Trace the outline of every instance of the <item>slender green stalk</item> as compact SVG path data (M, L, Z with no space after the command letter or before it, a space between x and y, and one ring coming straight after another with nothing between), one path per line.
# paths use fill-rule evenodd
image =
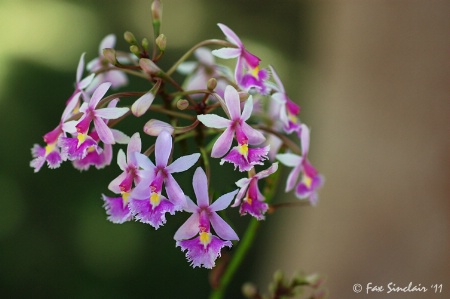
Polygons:
M232 255L231 260L226 269L220 280L218 287L212 290L209 299L219 299L224 298L226 289L233 278L236 272L242 263L244 259L252 245L257 233L258 229L260 225L260 221L259 221L254 218L253 217L248 226L244 235L240 241L233 256ZM264 188L263 193L266 198L267 203L271 201L275 193L278 180L280 176L280 171L276 171L271 177L267 178L267 186Z
M256 236L257 231L260 224L259 221L253 218L250 223L243 237L239 242L239 246L237 246L237 249L220 280L220 282L217 288L213 290L209 298L212 299L219 299L224 298L225 292L227 287L244 259L254 240Z

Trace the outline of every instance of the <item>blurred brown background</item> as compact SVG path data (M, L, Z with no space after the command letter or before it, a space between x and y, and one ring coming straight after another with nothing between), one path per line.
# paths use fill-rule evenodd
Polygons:
M314 35L314 77L309 96L311 105L305 114L311 115L313 159L327 179L318 208L286 211L274 216L277 227L271 229L270 246L263 248L263 260L271 262L271 266L259 275L265 281L270 272L279 268L291 273L300 268L319 272L327 276L331 298L447 298L450 293L450 183L450 1L321 1L318 6L316 31ZM368 282L386 287L390 281L403 288L409 284L427 286L428 293L365 293ZM429 287L434 283L443 284L445 294L435 294ZM352 288L357 282L363 286L363 294L353 294Z
M348 1L248 0L244 1L164 0L163 31L168 38L167 61L173 61L193 44L206 38L223 38L215 23L224 22L239 34L249 50L262 58L262 65L275 65L290 96L302 106L301 119L312 128L311 161L327 179L317 207L284 209L268 217L243 269L233 283L227 298L239 298L241 282L249 280L265 290L274 270L281 269L288 277L296 271L317 272L326 276L331 298L448 298L450 286L450 135L450 1ZM87 61L96 56L100 39L111 32L118 36L118 48L127 49L120 36L129 29L139 37L150 36L150 0L68 0L62 1L0 0L0 124L2 141L0 145L0 176L2 215L0 219L0 288L6 297L17 298L42 297L51 298L124 298L131 297L166 298L202 298L208 295L207 270L190 268L171 237L185 218L174 217L163 230L155 232L137 222L118 226L107 222L100 195L119 170L114 166L100 172L93 170L81 174L66 165L55 171L44 169L36 175L29 166L32 143L41 143L41 136L56 125L64 102L72 92L76 66L81 53L86 51ZM428 293L364 293L368 282L385 286L390 282L402 287L412 282L429 288ZM443 284L443 294L432 294L431 284ZM355 294L352 289L357 282L363 286L363 294ZM292 196L280 193L279 200L295 200Z

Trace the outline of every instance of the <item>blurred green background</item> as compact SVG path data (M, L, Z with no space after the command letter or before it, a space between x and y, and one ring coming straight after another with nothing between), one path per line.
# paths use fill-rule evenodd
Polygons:
M223 37L215 23L224 23L240 35L249 50L262 58L262 65L272 64L277 70L290 96L302 106L301 119L312 128L311 161L327 177L318 207L286 209L269 216L245 264L232 284L226 298L241 298L240 285L245 281L254 281L264 291L274 271L281 268L289 276L295 271L319 272L327 277L331 298L385 298L386 294L355 294L352 289L354 283L386 285L389 281L404 286L411 282L424 285L443 284L445 298L450 285L450 190L448 186L450 163L449 38L449 1L306 1L286 0L276 1L248 0L244 1L166 0L163 4L163 32L168 38L168 50L161 66L166 67L195 43L204 39ZM150 0L77 0L0 0L0 160L1 214L0 221L0 289L4 298L205 298L209 292L208 270L190 268L179 248L175 248L172 237L186 215L170 217L167 225L157 231L146 225L132 222L117 226L107 221L100 194L108 194L107 185L119 172L115 164L103 170L91 170L81 173L66 163L56 170L43 169L35 175L29 165L33 143L42 144L42 135L56 126L66 100L72 93L76 67L81 53L86 52L87 62L97 56L99 40L111 32L118 36L118 49L127 49L121 35L129 29L139 38L151 37ZM390 298L432 298L429 293L389 294ZM277 200L296 200L281 192ZM236 230L242 236L243 226ZM187 177L184 183L190 189Z

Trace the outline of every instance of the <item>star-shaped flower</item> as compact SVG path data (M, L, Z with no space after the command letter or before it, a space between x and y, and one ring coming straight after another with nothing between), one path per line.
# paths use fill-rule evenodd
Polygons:
M240 145L257 145L263 142L265 138L262 133L254 129L245 122L250 118L253 107L253 101L251 95L247 100L241 115L241 107L239 95L236 89L231 86L227 86L224 97L225 99L225 104L230 119L226 119L220 116L214 114L198 115L197 117L205 126L213 128L225 128L225 130L217 140L212 149L211 156L217 158L224 156L230 149L234 134Z
M318 198L317 190L323 185L324 179L310 163L307 158L310 140L310 130L306 125L302 124L300 130L301 132L300 139L301 137L302 157L291 153L279 154L275 157L283 164L290 167L294 167L288 177L285 191L288 192L295 187L295 193L297 197L301 199L308 198L311 204L313 205L317 204ZM301 180L297 184L300 174L302 174Z
M187 198L187 204L184 210L188 212L193 213L177 231L174 236L177 247L180 246L182 251L186 251L186 257L193 267L203 267L211 269L215 266L215 260L220 256L222 247L232 247L230 240L240 240L234 231L216 212L222 210L228 207L238 190L233 191L223 195L211 204L209 202L207 177L204 171L200 167L196 169L193 179L193 186L197 201L197 205L189 198ZM211 231L211 225L217 235L213 235Z

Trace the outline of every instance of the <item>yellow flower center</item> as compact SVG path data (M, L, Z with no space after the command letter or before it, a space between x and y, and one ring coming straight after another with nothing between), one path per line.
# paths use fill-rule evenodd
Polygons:
M200 242L205 246L209 244L211 240L211 234L207 232L201 232L200 235Z
M54 149L56 145L56 141L55 143L47 144L47 146L45 148L45 156L46 156L51 153Z
M78 133L77 137L78 141L77 147L78 147L86 140L87 134Z
M292 114L288 112L288 118L291 122L295 124L298 123L298 119L297 116Z
M259 72L259 68L258 66L256 67L255 68L251 70L251 75L256 78L259 79L259 75L258 77Z
M239 153L245 157L246 159L248 155L248 144L244 143L246 144L239 145L238 148Z
M127 204L130 198L130 193L128 192L122 192L122 197L124 204Z
M308 187L306 188L310 188L312 184L312 178L308 176L305 173L302 178L303 183Z
M158 206L160 202L160 195L158 193L154 192L152 192L150 197L150 201L153 207Z

